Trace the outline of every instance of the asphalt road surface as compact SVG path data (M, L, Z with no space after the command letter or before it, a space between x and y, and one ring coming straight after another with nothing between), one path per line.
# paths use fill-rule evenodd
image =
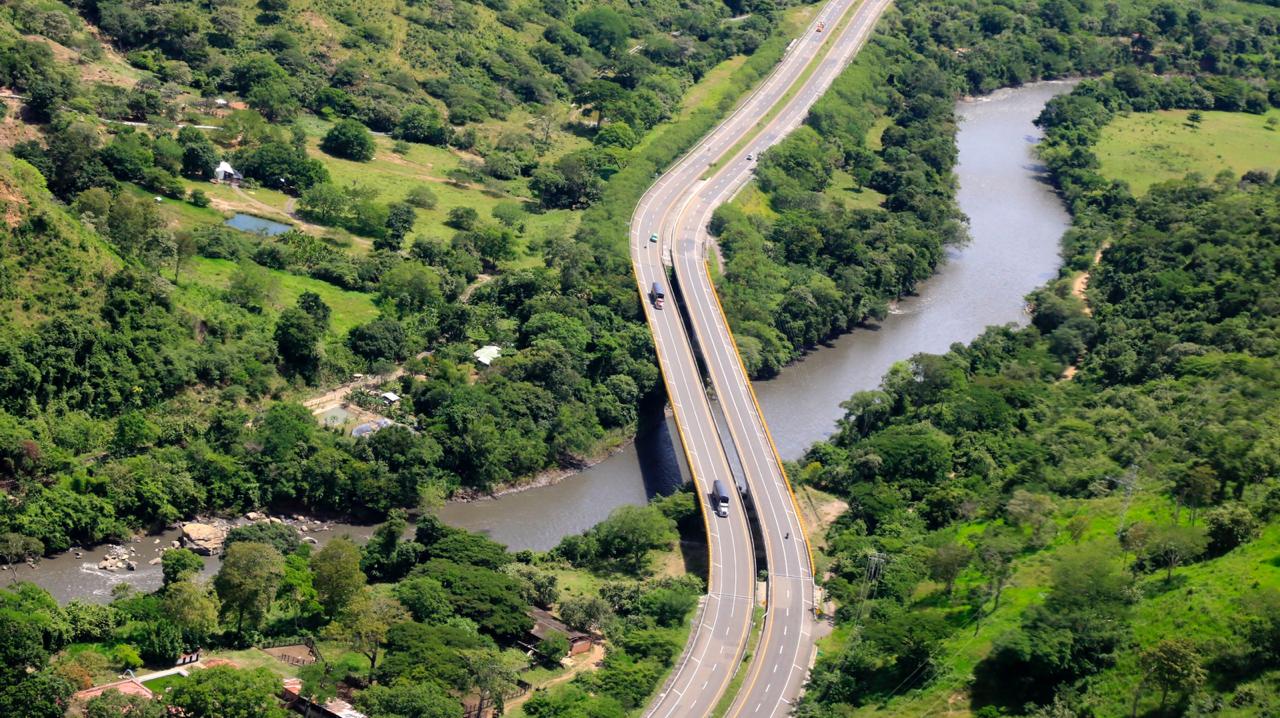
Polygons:
M681 439L702 501L711 554L709 592L681 662L647 713L648 718L688 718L710 714L736 670L747 639L755 596L754 556L741 501L731 502L729 517L717 517L708 502L713 480L735 485L694 356L691 340L673 296L665 267L671 265L682 291L689 322L721 406L738 460L762 527L769 576L763 632L744 683L729 710L730 718L786 715L803 686L813 654L814 585L811 558L794 501L707 272L708 224L712 211L750 181L754 157L796 128L816 101L863 44L890 0L830 0L776 68L738 108L656 182L638 204L631 223L631 255ZM661 309L654 306L653 282L660 282L666 296Z

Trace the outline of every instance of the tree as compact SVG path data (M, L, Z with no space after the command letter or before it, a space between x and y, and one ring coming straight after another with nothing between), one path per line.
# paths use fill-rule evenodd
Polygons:
M1028 526L1032 529L1032 539L1033 545L1040 546L1044 545L1046 528L1052 526L1051 518L1055 503L1049 495L1029 492L1022 489L1016 489L1006 505L1006 514L1015 525Z
M445 224L455 229L462 231L469 231L475 228L479 218L478 212L473 207L460 206L449 209Z
M369 676L374 673L381 650L387 639L388 632L394 625L411 620L409 614L397 600L370 587L366 587L348 603L330 629L333 633L349 643L353 649L367 656L370 662Z
M337 696L338 684L346 676L340 667L327 661L320 660L299 669L299 677L302 681L300 696L307 701L304 716L310 717L313 705L323 705Z
M278 551L268 544L252 542L238 542L228 548L221 567L214 579L214 587L222 603L222 610L235 616L235 631L242 636L246 626L251 629L257 628L265 617L282 579L284 572L284 559Z
M601 128L593 139L595 145L603 147L620 147L624 149L630 149L636 145L639 138L629 124L619 120L615 120Z
M1142 671L1142 678L1134 694L1131 715L1136 718L1138 705L1142 692L1147 684L1153 684L1161 690L1160 711L1164 710L1170 691L1185 695L1195 692L1206 681L1206 673L1202 665L1202 658L1191 642L1184 638L1165 639L1142 652L1138 658Z
M1176 474L1172 488L1175 494L1175 523L1179 520L1181 508L1185 506L1191 509L1191 523L1194 524L1198 510L1211 505L1217 492L1220 482L1216 473L1211 466L1203 462L1199 462Z
M396 581L406 574L417 562L424 548L419 541L401 541L407 527L407 513L402 509L393 509L388 514L386 522L378 526L364 548L360 568L374 581ZM419 519L418 533L439 520L427 513Z
M331 127L322 140L320 146L323 151L334 156L355 161L367 161L373 158L375 150L375 143L372 135L366 127L357 120L345 119L337 122Z
M552 631L539 641L536 649L536 653L539 659L546 665L552 667L560 665L561 660L568 655L570 648L569 640L563 633Z
M185 580L198 574L204 569L204 562L194 551L183 548L166 551L161 555L161 563L163 578L163 585L167 587L177 582Z
M1209 543L1208 547L1211 555L1221 555L1252 539L1258 531L1258 522L1248 507L1241 503L1233 502L1212 510L1205 515L1205 522Z
M393 319L379 319L350 329L345 343L353 353L369 362L382 361L400 361L408 356L407 338L401 324Z
M674 523L653 506L623 506L611 512L610 516L591 530L597 544L600 557L614 561L633 573L641 573L647 568L650 550L669 546L676 536Z
M505 226L516 229L520 229L522 220L525 215L524 206L518 202L500 202L494 206L491 212L492 216Z
M567 626L576 630L585 631L592 631L599 630L612 614L609 603L600 597L596 596L572 596L564 599L561 603L559 611L560 616Z
M574 20L573 29L586 38L593 48L607 55L613 54L624 48L629 35L628 20L615 10L606 6L596 6L578 14Z
M276 696L280 689L280 680L265 668L242 670L225 666L216 666L193 672L188 678L172 687L166 696L164 703L190 718L284 718L285 712L278 704Z
M443 146L447 144L451 134L449 126L434 108L420 105L412 105L403 112L392 134L394 138L414 142Z
M361 554L360 550L348 537L340 537L331 541L322 549L312 556L311 563L317 597L329 617L336 616L364 586L366 578L360 568Z
M948 543L936 548L927 561L932 580L944 582L948 597L953 594L955 581L958 576L973 559L973 552L969 547L954 543Z
M122 694L119 690L112 688L88 701L85 707L84 718L165 718L166 710L162 703L143 696Z
M277 320L274 334L277 350L287 372L295 372L308 376L312 374L319 360L318 344L324 331L318 326L312 316L300 308L288 308L283 310Z
M205 136L199 135L200 141L193 141L183 144L182 167L182 173L189 178L198 179L209 179L220 162L220 156L215 146Z
M44 552L44 544L37 539L18 533L11 532L0 535L0 560L4 561L6 566L10 572L14 583L18 582L18 571L13 568L15 563L23 563L38 559Z
M326 182L317 184L305 190L299 200L298 205L300 214L311 221L328 226L338 226L343 224L350 212L352 202L350 196L340 188L330 183Z
M454 611L459 615L474 621L482 631L501 641L513 641L519 639L533 624L527 613L528 605L525 601L518 581L502 573L481 567L464 565L441 559L431 559L416 570L437 579L447 592Z
M181 629L169 620L160 619L146 622L141 631L134 633L134 639L137 643L141 657L148 663L166 665L174 663L182 653L185 646Z
M481 704L488 703L494 705L496 715L501 715L505 712L504 699L518 684L519 672L523 667L524 656L508 654L489 649L463 651L461 656L466 665L471 681L471 686L480 694Z
M1012 572L1012 561L1022 549L1020 542L1014 537L1006 534L988 531L977 543L976 555L981 568L988 578L990 595L993 601L992 612L998 609L1001 595L1005 584Z
M373 248L391 251L399 251L402 247L404 238L412 231L417 218L414 208L406 202L397 202L389 205L386 223L386 235L384 239L375 240Z
M393 595L410 611L414 620L426 624L442 623L454 614L449 599L449 595L439 581L429 576L419 575L406 578L395 584L392 589Z
M164 615L180 629L187 646L201 646L216 632L219 606L216 598L205 585L199 585L191 581L181 580L168 585L164 590L162 601Z
M38 670L47 663L48 655L44 643L41 630L32 616L21 613L17 610L6 607L0 609L0 685L8 685L19 682L30 672Z
M1194 560L1202 555L1207 548L1208 542L1206 531L1201 527L1170 525L1153 528L1144 548L1144 560L1150 564L1164 567L1166 571L1166 581L1172 581L1172 571L1185 562Z
M0 683L0 715L28 718L63 718L74 687L68 680L51 670L44 670L26 676L13 683Z
M179 278L182 267L197 253L198 247L194 235L190 232L183 231L176 234L174 238L174 282L175 286L179 284ZM192 203L196 206L201 207L208 206L208 199L201 189L192 190ZM204 198L204 205L197 202L198 196Z
M328 331L330 325L331 309L317 293L305 290L298 298L297 307L307 313L322 332Z
M402 718L462 718L463 709L460 703L434 682L416 682L401 678L390 685L374 685L358 693L355 699L356 705L363 711L375 718L396 716Z

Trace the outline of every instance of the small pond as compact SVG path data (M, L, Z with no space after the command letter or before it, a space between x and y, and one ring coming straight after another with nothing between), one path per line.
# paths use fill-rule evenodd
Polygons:
M226 220L225 225L241 231L268 236L275 236L286 233L293 228L289 225L242 213L237 213L230 219Z

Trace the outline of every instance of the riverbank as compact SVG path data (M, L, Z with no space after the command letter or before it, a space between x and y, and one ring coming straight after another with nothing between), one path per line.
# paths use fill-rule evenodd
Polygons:
M971 341L991 325L1026 324L1025 296L1057 276L1060 265L1059 241L1071 221L1054 190L1045 182L1045 170L1033 152L1040 135L1033 122L1049 98L1071 90L1073 80L1033 84L956 104L960 116L957 202L970 220L970 242L949 249L946 263L912 295L898 300L884 319L839 336L787 366L777 378L753 383L782 458L798 460L813 443L832 435L844 413L841 404L857 391L875 389L893 364L921 352L944 353L953 343ZM671 431L637 438L638 453L630 446L587 470L567 477L558 484L492 500L446 506L440 516L451 524L481 532L513 548L548 549L564 535L577 532L620 505L647 501L646 486L681 483L681 453L673 443Z

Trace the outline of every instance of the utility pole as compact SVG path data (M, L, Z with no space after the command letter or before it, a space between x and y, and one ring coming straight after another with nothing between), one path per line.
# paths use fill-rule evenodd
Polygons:
M867 555L867 564L861 589L858 610L854 625L860 625L864 614L866 601L874 596L875 589L882 575L884 566L888 560L888 555L880 552L873 552Z

